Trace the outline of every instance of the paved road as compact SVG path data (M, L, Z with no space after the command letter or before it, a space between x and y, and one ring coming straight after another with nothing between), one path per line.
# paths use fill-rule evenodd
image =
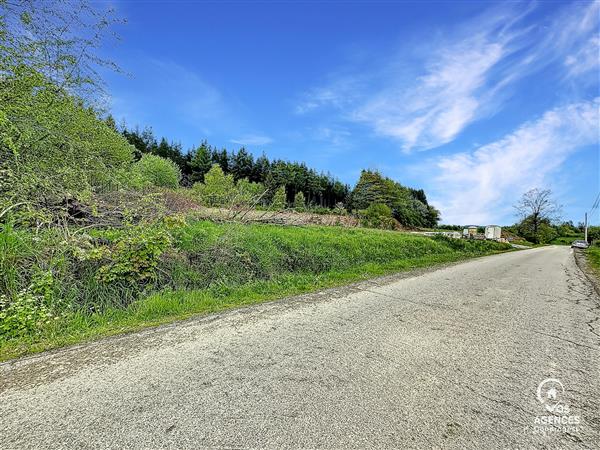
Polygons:
M433 448L600 448L600 329L598 296L575 264L569 248L549 247L487 257L411 276L397 276L326 292L202 318L0 366L0 448L200 448L205 447L268 448L297 447L322 448ZM566 392L559 388L557 399L570 408L568 415L557 408L553 417L579 417L579 429L551 427L547 434L536 433L536 418L550 415L544 404L555 407L554 399L546 397L553 382L542 387L543 405L535 396L539 383L548 378L560 379Z

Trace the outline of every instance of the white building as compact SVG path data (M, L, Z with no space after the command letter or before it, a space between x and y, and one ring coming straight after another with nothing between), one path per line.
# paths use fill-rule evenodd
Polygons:
M487 225L485 229L485 238L488 239L495 240L499 240L501 237L501 227L496 225Z

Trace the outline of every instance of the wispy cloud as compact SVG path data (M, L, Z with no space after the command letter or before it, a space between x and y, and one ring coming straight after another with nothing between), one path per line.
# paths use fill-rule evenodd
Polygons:
M484 224L490 221L510 214L512 208L510 199L531 188L548 185L549 178L564 162L568 156L582 146L598 144L599 140L598 129L600 99L579 102L556 108L545 113L538 119L525 124L512 133L497 141L483 146L472 152L459 153L443 159L436 163L434 168L438 173L435 183L437 187L433 201L441 209L444 222L461 224L472 223Z
M118 118L124 118L132 124L153 124L175 120L195 128L201 133L205 135L210 133L210 128L219 127L225 116L231 124L232 118L226 100L218 89L193 70L169 60L141 57L130 62L125 69L134 74L132 78L112 89L112 112ZM162 121L157 121L155 117L161 117Z
M273 139L267 136L249 134L251 135L245 135L241 137L235 139L231 139L230 142L241 145L247 145L249 146L254 145L258 146L262 145L266 145L272 143Z
M306 92L295 108L297 113L306 114L322 108L332 108L347 121L365 124L376 133L399 141L405 151L430 149L451 142L470 124L495 112L508 94L506 89L519 80L557 62L562 66L566 78L592 73L598 66L598 15L600 2L577 4L566 7L558 14L545 20L541 26L532 26L525 23L531 8L518 11L513 6L509 9L492 9L456 30L445 34L442 43L424 49L416 69L416 76L408 78L401 57L391 57L381 67L375 66L367 74L363 70L337 77L328 85L315 88Z

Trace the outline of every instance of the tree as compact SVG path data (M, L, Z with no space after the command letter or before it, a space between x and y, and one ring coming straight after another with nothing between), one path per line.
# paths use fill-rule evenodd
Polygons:
M431 227L436 226L439 216L439 211L427 204L425 193L421 190L416 190L402 186L401 184L389 178L383 176L377 171L363 170L357 183L350 196L350 205L353 210L364 210L373 204L382 204L391 208L393 217L404 226L411 227Z
M254 160L252 156L243 146L238 152L232 155L230 171L233 174L236 181L243 178L247 178L249 179L252 177L254 169Z
M196 192L201 202L210 207L223 206L231 205L236 196L236 186L232 175L226 175L218 164L213 164L212 168L206 173L204 183L197 182L193 186L194 191Z
M306 202L305 197L302 191L298 192L297 192L294 198L294 202L293 204L294 208L303 208L306 206Z
M536 188L524 193L518 202L514 207L521 218L521 223L525 225L524 222L527 221L526 226L532 230L530 236L533 243L539 243L541 238L540 229L543 223L549 224L558 218L561 208L552 197L552 192L548 189L541 190Z
M272 208L277 210L281 210L285 209L287 205L286 194L285 186L280 186L275 192L271 205Z
M143 185L149 185L161 187L177 188L181 177L181 173L178 165L173 160L150 154L144 154L140 160L133 165L133 173L140 177Z
M87 2L69 2L51 3L22 0L1 1L0 32L0 212L6 205L25 204L37 213L48 212L51 217L64 211L63 205L71 199L89 200L95 191L111 189L119 184L118 174L124 173L132 163L133 149L109 121L102 120L91 95L102 89L97 68L112 65L96 54L114 21L110 13L96 12Z
M106 45L107 38L117 38L111 28L115 25L123 22L112 9L101 10L86 1L47 2L31 0L0 1L2 12L0 19L0 58L3 77L10 78L23 74L23 68L41 75L45 81L54 86L56 92L65 91L84 100L86 104L97 104L102 97L103 85L98 69L107 68L119 71L115 63L100 56L99 49Z
M192 154L191 159L189 163L190 168L192 172L191 177L191 181L194 182L198 181L203 182L205 174L211 169L213 162L212 164L211 152L205 140Z
M360 216L362 225L366 227L385 229L395 229L398 223L392 218L392 210L387 205L379 203L372 203L367 209L361 210L359 214Z

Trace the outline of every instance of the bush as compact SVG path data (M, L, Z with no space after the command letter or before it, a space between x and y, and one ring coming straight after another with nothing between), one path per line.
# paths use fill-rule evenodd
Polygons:
M48 271L37 275L32 284L28 287L20 291L14 298L10 298L5 294L0 294L0 337L12 338L27 335L37 334L43 326L49 324L53 319L58 317L53 314L51 310L52 284L53 282L52 273Z
M138 177L142 185L173 188L177 188L181 179L181 173L179 167L171 160L150 154L144 154L140 160L133 165L132 172L135 177Z
M359 216L361 217L361 224L366 227L373 228L387 229L389 230L397 228L397 222L393 219L391 208L384 204L380 203L373 203L366 209L359 212Z
M252 206L259 202L265 193L265 188L263 184L259 183L253 183L244 178L235 182L232 174L226 175L218 164L214 164L211 168L204 176L204 183L198 182L193 185L193 189L201 203L210 207L221 207Z
M234 202L234 206L244 206L248 207L255 206L263 199L266 193L266 189L262 183L253 183L244 178L237 180L236 187L236 196Z
M204 183L197 182L193 185L193 189L201 203L210 207L216 207L230 204L235 195L235 183L232 175L225 175L222 169L218 164L214 164L208 172L204 176Z

